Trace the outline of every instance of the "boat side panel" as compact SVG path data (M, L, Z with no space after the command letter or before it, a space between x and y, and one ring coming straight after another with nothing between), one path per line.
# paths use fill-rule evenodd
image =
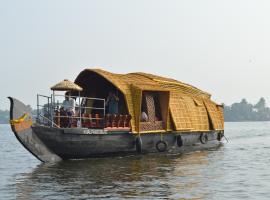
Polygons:
M163 141L167 144L167 148L166 151L168 152L177 153L181 153L187 151L189 151L193 149L195 145L198 146L203 149L203 148L207 148L211 146L219 144L217 140L217 132L204 132L206 133L198 132L181 133L177 132L172 132L170 133L150 134L146 134L139 136L141 137L142 145L142 152L145 153L152 153L159 152L159 151L156 146L159 141ZM208 141L204 144L202 144L200 138L202 134L206 134L208 139ZM183 145L178 147L176 139L180 134L182 141Z
M129 133L124 133L102 134L78 134L78 130L76 133L67 133L62 129L53 128L45 127L33 127L38 136L48 148L56 154L65 159L76 158L82 158L93 157L102 155L125 154L135 152L135 138L133 134Z
M139 136L127 132L123 133L118 132L103 134L80 134L80 130L68 131L68 133L63 129L52 128L48 127L36 126L34 129L37 135L48 148L53 152L64 159L69 159L84 158L104 156L131 154L137 154L136 140ZM191 133L182 133L172 132L170 133L164 133L144 134L140 135L141 141L142 142L141 147L142 153L155 153L159 152L156 145L160 141L164 141L167 145L166 152L179 153L193 150L194 149L199 149L208 148L218 144L217 137L217 132L209 132L205 133L208 138L207 144L202 144L200 140L201 133L197 132ZM177 135L181 135L183 145L179 147L176 142Z

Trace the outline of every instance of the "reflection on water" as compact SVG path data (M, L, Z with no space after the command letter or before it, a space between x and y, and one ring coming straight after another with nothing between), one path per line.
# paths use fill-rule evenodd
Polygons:
M0 194L5 199L40 199L44 198L53 199L85 199L94 198L124 199L128 198L135 199L254 199L270 199L268 192L270 177L270 172L268 172L270 147L270 123L227 123L226 128L226 134L230 142L219 148L205 151L198 151L183 155L152 155L106 158L83 160L74 160L50 164L43 164L38 161L22 148L10 131L8 126L1 126L0 143L1 147L0 158L0 177Z
M57 199L65 199L70 197L91 198L106 198L110 197L117 198L163 198L172 197L176 191L186 191L187 187L190 190L199 186L198 181L190 182L186 179L190 176L199 176L200 170L189 171L189 167L200 169L200 167L207 168L208 162L204 157L210 152L196 152L191 155L179 156L180 155L168 156L164 155L160 156L156 155L146 156L136 156L113 158L108 158L73 161L67 161L54 164L39 164L32 172L21 174L16 181L15 187L21 198L28 199L43 197L54 197ZM180 182L176 180L182 179Z

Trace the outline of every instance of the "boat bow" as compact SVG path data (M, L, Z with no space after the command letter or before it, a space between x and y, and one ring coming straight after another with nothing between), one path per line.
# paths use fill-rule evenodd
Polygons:
M12 97L8 97L10 101L10 122L12 130L19 141L25 148L41 161L44 162L54 162L62 160L61 158L49 150L37 136L32 128L33 124L33 117L31 111L31 109L20 101Z

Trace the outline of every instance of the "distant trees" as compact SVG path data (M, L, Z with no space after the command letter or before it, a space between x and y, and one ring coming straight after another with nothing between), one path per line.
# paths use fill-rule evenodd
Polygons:
M0 110L0 124L4 124L8 123L9 119L9 111L7 110Z
M10 119L10 114L9 110L0 110L0 124L8 124ZM37 112L36 109L32 109L30 105L27 105L28 108L30 108L32 115L36 115Z
M270 109L266 106L266 102L264 98L263 97L254 105L248 103L246 99L242 99L240 103L235 103L230 106L225 106L224 109L224 115L225 121L270 121Z

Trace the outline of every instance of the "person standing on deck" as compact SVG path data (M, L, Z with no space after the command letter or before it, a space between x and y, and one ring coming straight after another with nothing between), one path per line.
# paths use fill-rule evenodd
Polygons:
M75 100L68 95L65 95L65 99L62 104L63 109L70 115L76 114L75 113Z
M108 106L108 113L111 114L118 114L118 105L119 99L114 93L110 92L109 92L109 94L106 100L106 106Z
M62 106L64 110L67 114L69 118L69 125L67 126L71 127L72 121L72 117L75 113L75 100L68 95L70 94L66 94L65 96L65 100L63 101Z

